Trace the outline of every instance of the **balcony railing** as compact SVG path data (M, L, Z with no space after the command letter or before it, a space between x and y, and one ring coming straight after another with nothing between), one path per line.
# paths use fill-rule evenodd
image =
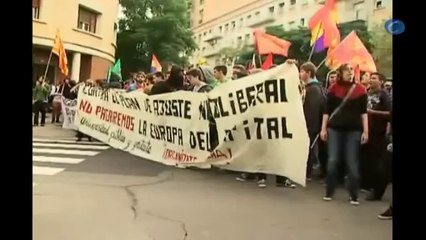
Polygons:
M217 31L213 31L210 33L208 33L204 39L205 43L206 42L219 39L223 38L222 34Z
M220 48L218 47L212 47L214 48L210 48L203 52L205 53L201 54L205 57L208 57L218 55L220 51Z
M254 27L265 24L270 23L275 21L275 17L273 15L269 14L263 14L265 15L260 15L253 17L247 22L247 26L250 27Z

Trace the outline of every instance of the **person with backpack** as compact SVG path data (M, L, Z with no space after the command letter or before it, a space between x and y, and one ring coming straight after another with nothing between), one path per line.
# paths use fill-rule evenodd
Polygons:
M307 163L306 177L309 182L312 178L312 172L314 163L318 163L318 146L317 142L318 134L320 133L322 118L324 112L326 96L325 95L325 91L322 87L320 82L315 78L316 72L316 68L314 64L310 62L306 62L300 66L300 80L303 82L305 91L304 99L303 103L303 107L308 133L310 140L310 150Z

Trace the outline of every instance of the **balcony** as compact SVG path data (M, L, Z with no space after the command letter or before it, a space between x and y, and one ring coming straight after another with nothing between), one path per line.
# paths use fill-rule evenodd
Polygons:
M216 47L211 48L207 49L203 54L202 52L203 57L209 57L217 55L219 55L220 51L220 48L218 46Z
M366 12L364 11L355 11L355 20L362 20L368 22L368 16Z
M222 34L217 31L212 31L212 32L207 34L204 38L205 43L206 42L219 39L223 38Z
M273 15L269 14L262 14L264 15L260 15L252 17L247 23L247 26L250 27L255 27L266 24L270 23L275 21L275 17Z

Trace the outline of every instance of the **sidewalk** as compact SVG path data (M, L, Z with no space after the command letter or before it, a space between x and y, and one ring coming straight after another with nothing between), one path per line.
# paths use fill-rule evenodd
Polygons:
M76 131L68 129L64 129L62 128L62 124L52 124L50 123L51 119L51 114L47 114L46 119L46 125L43 127L39 126L35 127L33 127L33 138L39 138L60 139L64 139L75 138Z

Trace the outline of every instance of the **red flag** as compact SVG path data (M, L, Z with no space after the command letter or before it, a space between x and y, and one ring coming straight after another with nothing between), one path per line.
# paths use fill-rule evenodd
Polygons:
M252 58L251 64L250 62L247 68L247 70L251 70L256 68L256 63L255 59L256 55L254 52Z
M254 33L255 43L258 55L273 53L271 54L281 55L287 57L288 55L288 50L291 45L291 43L285 40L279 38L272 35L267 34L257 29Z
M354 66L359 65L359 69L362 71L371 72L376 72L377 70L375 63L373 58L357 35L355 31L352 31L343 41L332 50L328 54L328 60L326 64L329 68L334 69L338 68L342 64L348 63Z
M273 65L273 54L271 53L269 53L261 67L264 70L266 70L272 67Z

